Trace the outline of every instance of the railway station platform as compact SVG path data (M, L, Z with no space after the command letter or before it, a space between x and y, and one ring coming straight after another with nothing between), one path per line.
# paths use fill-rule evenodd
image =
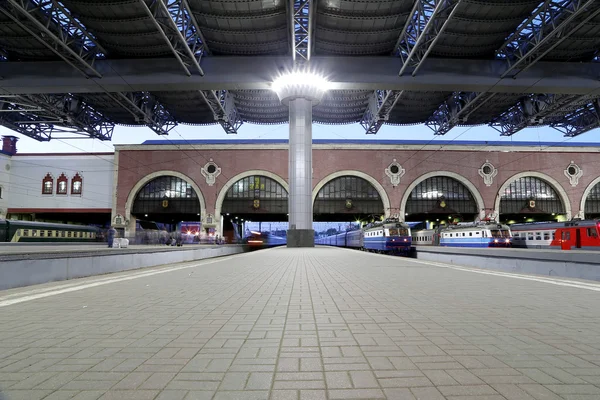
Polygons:
M68 244L56 245L27 243L29 244L6 244L0 246L0 290L32 285L55 281L61 281L134 269L158 266L186 261L197 260L242 253L248 250L246 246L240 245L185 245L180 247L161 245L133 245L126 248L108 248L106 244Z
M558 399L583 400L600 399L600 284L595 282L499 272L335 248L320 247L309 249L278 248L212 259L0 291L0 396L1 400L72 399L148 399L155 400L226 399L305 400L314 399L527 400Z

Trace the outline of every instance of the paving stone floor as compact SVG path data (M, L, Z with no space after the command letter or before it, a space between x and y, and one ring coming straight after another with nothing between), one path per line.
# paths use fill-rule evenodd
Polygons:
M600 291L442 268L405 259L332 248L298 249L281 248L190 264L178 264L176 269L148 269L0 292L0 398L9 400L210 399L260 399L277 400L342 399L501 400L600 399ZM6 300L28 300L6 305Z

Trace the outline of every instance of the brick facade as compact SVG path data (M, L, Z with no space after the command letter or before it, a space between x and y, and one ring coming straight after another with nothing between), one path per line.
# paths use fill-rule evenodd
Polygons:
M569 218L579 214L582 197L587 188L599 179L598 147L554 147L544 150L531 146L505 147L498 146L465 144L432 145L398 144L322 143L313 145L313 188L340 174L359 174L383 189L382 195L388 198L390 206L385 214L400 214L410 191L416 184L430 176L441 175L451 176L466 184L487 210L497 209L500 190L520 176L536 176L550 183L562 199ZM118 214L129 220L127 198L132 202L139 187L151 179L145 177L167 174L172 171L189 180L199 190L205 204L202 210L203 222L208 214L214 216L213 222L219 228L220 193L222 198L226 189L243 176L265 173L277 177L282 182L287 182L288 168L288 152L286 143L212 144L208 143L202 144L117 146L118 170L113 218ZM397 186L393 186L386 170L395 159L405 172ZM220 173L211 186L201 170L210 160L220 168ZM491 182L485 183L479 171L487 161L498 171ZM583 173L575 186L564 172L572 162L577 165Z

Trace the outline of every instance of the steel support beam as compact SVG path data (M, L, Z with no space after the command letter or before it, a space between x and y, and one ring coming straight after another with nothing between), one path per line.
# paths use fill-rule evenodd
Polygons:
M512 71L517 70L512 74L512 78L525 71L540 60L581 27L600 14L600 8L597 0L546 0L530 17L522 23L497 52L497 57L508 62L507 70L500 76L503 78L509 75Z
M367 106L367 108L360 122L361 126L365 129L366 134L376 134L384 123L389 119L389 115L392 110L402 95L404 91L388 90L376 90L371 97Z
M97 60L95 65L103 75L100 86L92 79L87 79L62 62L0 62L0 94L47 93L77 93L159 91L224 90L248 90L259 89L270 90L273 80L284 70L294 69L291 57L214 57L203 58L204 78L197 75L188 77L181 73L180 65L171 58L118 60ZM328 78L332 90L391 90L468 92L584 94L593 95L600 93L600 63L556 63L539 62L516 79L497 79L505 68L505 62L500 60L471 60L455 59L450 62L444 59L430 58L415 77L406 76L398 77L399 60L392 57L311 57L311 69L330 72ZM47 75L52 70L52 76Z
M176 59L189 77L196 71L203 77L204 72L200 65L200 61L204 53L209 52L199 26L186 0L154 0L150 7L146 5L145 0L140 0L149 15L171 49ZM215 115L215 119L219 122L228 134L235 134L242 123L232 98L225 89L213 91L201 91L202 96ZM162 112L151 114L162 117L160 122L149 125L156 133L165 134L176 125L170 125L164 133L158 131L164 131L160 123L165 121L169 113L162 107Z
M106 93L119 105L133 115L136 121L144 124L159 135L166 135L178 124L175 120L161 103L158 102L154 96L147 92L119 92L115 93Z
M565 137L573 137L589 131L596 128L600 127L600 99L595 99L593 102L585 106L566 116L564 120L560 122L551 124L551 127L563 133Z
M187 2L180 0L153 0L149 7L144 0L139 0L139 2L145 10L147 14L168 45L176 59L187 75L190 76L195 72L199 72L200 76L204 75L204 71L200 66L200 60L204 52L204 43L202 39L193 15L187 6Z
M19 26L73 67L86 76L102 77L94 65L96 58L106 53L91 34L56 0L4 0L0 5L0 11Z
M242 124L242 121L235 106L233 96L225 90L200 90L199 93L212 110L214 117L228 134L237 134L237 131Z
M402 76L408 67L414 68L410 74L414 77L432 49L454 15L461 0L418 0L415 4L404 28L395 46L394 54L400 57L403 64L398 74Z
M529 126L535 126L544 125L546 117L560 110L581 102L590 96L573 95L535 94L521 100L515 105L505 112L496 120L489 125L499 131L502 136L510 136Z
M40 141L50 141L53 133L59 132L83 135L101 140L111 140L114 128L114 124L81 100L71 95L24 95L20 96L0 96L0 109L14 111L7 116L0 114L0 124L28 136Z
M290 24L292 43L292 58L294 62L306 62L310 60L314 44L314 40L313 36L314 26L315 11L317 4L316 0L290 0L291 4L291 10L290 15L291 19Z
M467 123L470 115L494 97L498 93L482 92L455 92L446 102L442 103L439 107L425 124L437 135L444 135L457 125Z

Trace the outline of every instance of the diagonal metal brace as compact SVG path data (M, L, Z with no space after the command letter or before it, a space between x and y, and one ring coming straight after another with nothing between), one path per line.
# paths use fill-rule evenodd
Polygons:
M205 45L195 20L187 2L183 0L153 0L149 7L144 0L139 0L140 5L144 8L147 14L171 50L177 60L189 77L196 71L202 76L205 74L200 66L200 61L205 51Z
M167 135L171 130L177 126L177 122L157 99L148 92L120 92L116 93L107 93L110 97L122 107L133 115L136 121L144 124L159 135Z
M466 123L470 115L493 98L498 93L480 92L455 92L446 102L442 103L439 107L425 124L437 135L443 135L450 131L453 127L462 123Z
M408 67L413 67L412 75L414 77L446 28L449 22L454 16L461 0L421 0L416 1L402 32L394 48L394 54L400 57L403 64L398 74L402 76Z
M94 67L94 62L97 57L102 57L106 52L102 47L83 25L79 22L56 0L3 0L0 4L0 12L2 13L69 64L78 70L86 76L103 77Z
M497 58L506 60L508 64L506 71L500 77L505 78L512 70L517 70L511 77L515 77L520 73L525 71L545 56L583 26L600 14L600 8L597 0L545 0L528 19L523 22L501 47L497 52Z
M371 96L365 112L360 122L361 126L365 128L366 134L376 134L384 123L386 121L387 121L392 110L398 101L403 96L404 91L390 90L375 90Z
M309 61L310 59L314 44L313 28L315 16L316 0L291 0L291 20L292 56L294 62L300 62Z
M600 127L600 99L596 99L591 103L586 105L567 116L563 121L549 125L553 128L563 133L565 137L573 137L589 131L596 128Z
M212 111L215 119L223 128L227 134L237 134L237 131L243 123L235 105L233 97L227 90L200 90L199 92Z

